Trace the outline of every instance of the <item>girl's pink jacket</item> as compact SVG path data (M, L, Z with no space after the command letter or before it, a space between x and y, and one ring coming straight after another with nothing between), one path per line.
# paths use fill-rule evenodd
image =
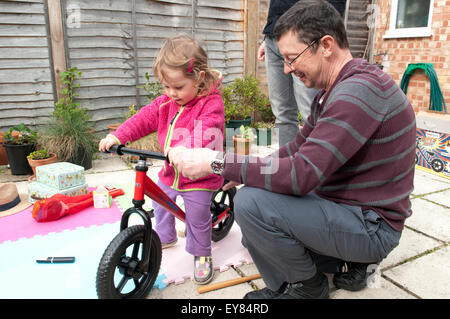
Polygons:
M171 147L182 145L188 148L199 147L207 147L218 151L223 151L224 117L224 106L220 91L216 88L207 96L197 97L185 105L180 105L173 101L165 94L157 98L150 104L142 107L140 111L122 124L116 131L111 133L124 145L128 142L132 142L153 132L158 131L158 140L163 150L170 146ZM164 165L158 176L161 182L178 191L201 190L215 191L222 187L223 177L213 174L196 180L191 180L185 177L174 168L169 166L165 161Z

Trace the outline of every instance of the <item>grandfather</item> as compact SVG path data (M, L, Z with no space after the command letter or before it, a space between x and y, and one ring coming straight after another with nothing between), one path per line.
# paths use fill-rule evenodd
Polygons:
M285 63L284 73L294 73L306 86L320 89L312 104L311 114L302 129L293 140L266 158L243 157L230 153L224 154L208 149L186 149L179 146L168 151L170 160L184 175L194 179L214 172L237 184L244 184L235 197L235 217L243 233L242 243L247 248L267 287L247 294L244 298L328 298L328 279L318 268L313 255L328 256L347 262L349 272L337 272L332 279L337 288L360 290L366 285L366 269L369 264L377 264L398 245L405 219L412 214L409 196L413 189L415 146L415 115L407 98L389 75L362 59L352 59L343 22L339 14L328 2L320 0L304 0L298 2L279 19L275 28L275 35Z

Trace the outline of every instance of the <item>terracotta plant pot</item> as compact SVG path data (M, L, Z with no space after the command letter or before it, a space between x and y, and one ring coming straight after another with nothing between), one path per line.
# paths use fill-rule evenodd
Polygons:
M8 160L6 151L4 147L3 148L4 136L4 132L0 132L0 165L6 165L8 164ZM13 130L12 135L15 139L16 138L18 137L19 133L14 131Z
M234 135L233 138L235 153L239 155L247 155L250 153L251 145L253 139L245 138L238 135Z
M55 163L57 162L57 158L55 153L49 153L50 157L46 159L38 160L34 160L27 158L28 162L31 167L33 171L33 175L30 177L31 179L36 176L36 167L49 164Z
M226 124L224 135L224 147L227 147L232 145L233 139L234 134L239 134L239 129L242 125L245 127L250 126L252 119L250 116L249 118L241 120L229 120Z
M8 163L8 161L6 151L4 147L3 148L3 143L4 141L3 136L4 132L0 132L0 165L7 165Z
M116 129L123 123L115 123L107 125L107 127L110 131L111 132L118 130Z

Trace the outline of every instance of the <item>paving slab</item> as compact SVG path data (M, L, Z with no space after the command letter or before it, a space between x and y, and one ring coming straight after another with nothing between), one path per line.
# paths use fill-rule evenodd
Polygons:
M411 217L407 218L405 223L407 226L419 231L432 237L446 242L450 242L450 211L448 208L441 206L420 198L411 199L413 213Z
M442 246L442 242L435 240L413 230L407 229L409 228L404 228L400 241L399 245L380 263L379 267L383 270L398 264L409 259L410 258L416 256L440 246Z
M246 264L239 267L238 266L239 271L241 271L244 276L249 276L259 274L259 272L255 264ZM256 288L261 289L266 287L265 283L264 283L263 279L257 279L251 281L251 285L252 283ZM244 295L243 293L242 298Z
M448 208L448 212L450 215L450 186L448 189L443 191L426 195L421 198L423 198L447 207Z
M330 299L416 299L416 297L402 289L385 279L380 276L373 281L373 285L371 288L367 287L362 290L357 292L347 291L342 289L338 289L330 292Z
M383 275L392 280L421 298L450 298L450 245L437 250L401 265L395 267L382 273Z
M413 196L430 193L442 190L450 187L450 179L446 179L426 172L416 169L414 179L414 189L412 193Z

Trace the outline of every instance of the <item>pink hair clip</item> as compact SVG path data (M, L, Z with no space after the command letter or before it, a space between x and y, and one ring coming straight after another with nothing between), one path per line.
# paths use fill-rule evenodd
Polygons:
M189 73L191 73L193 70L194 63L194 59L193 56L190 60L189 65L187 71Z

